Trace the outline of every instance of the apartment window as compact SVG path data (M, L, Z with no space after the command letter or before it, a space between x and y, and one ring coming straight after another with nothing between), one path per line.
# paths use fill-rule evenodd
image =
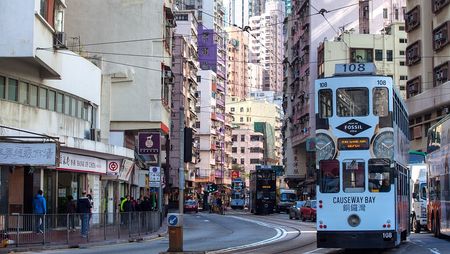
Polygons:
M434 86L437 86L442 84L448 81L449 79L449 63L450 63L449 61L434 68Z
M408 78L408 76L404 75L400 75L400 80L407 80Z
M260 160L258 159L250 159L250 164L260 164Z
M5 83L6 78L1 76L0 77L0 99L4 99L5 97L6 86Z
M450 3L450 1L448 0L433 0L432 3L432 8L434 13L437 13L441 11L444 7Z
M375 61L382 61L383 59L383 51L380 49L376 49L375 52Z
M241 158L240 161L241 164L245 164L245 159L243 158Z
M64 107L63 108L64 103L63 105L64 100L63 98L63 94L59 93L57 93L56 98L56 112L63 113L63 109Z
M244 112L244 108L242 106L240 109L240 112Z
M28 104L28 84L20 81L19 84L19 97L18 99L19 103L26 104ZM1 99L1 95L0 97Z
M387 49L386 54L387 61L393 61L393 51L392 50L388 50Z
M8 100L17 101L18 101L18 80L14 79L8 79Z
M38 103L40 108L46 109L47 107L47 89L40 87L39 90L39 99Z
M54 91L49 90L48 93L48 109L52 111L55 111L55 104L56 96L56 92Z
M77 103L77 116L78 118L82 118L83 116L83 102L78 100L76 101Z
M399 55L403 55L401 56L405 55L405 51L404 50L400 50L399 53Z
M449 42L449 38L448 40L450 22L445 22L445 23L441 25L437 28L433 30L433 49L437 51L441 49L446 46Z
M232 153L237 153L237 147L232 147Z
M405 61L400 61L399 64L401 66L405 66Z
M230 112L235 112L235 108L233 107L232 106L230 110L232 111Z
M48 0L40 0L40 10L39 14L44 18L47 19L48 11Z
M232 141L235 142L237 141L237 135L232 135Z
M421 94L421 76L419 76L407 81L406 86L406 92L407 98L409 98L419 94L420 92Z
M396 20L399 20L399 12L398 8L395 8L394 15Z
M399 31L405 31L405 26L399 26ZM406 9L404 8L403 8L404 10Z
M407 47L406 50L406 63L409 67L410 66L414 65L420 62L421 58L420 41L417 41Z
M72 98L71 99L71 116L76 116L76 107L77 109L76 104L76 99Z
M240 117L240 122L243 122L244 120L244 118L242 117Z
M30 84L29 87L29 105L32 106L37 106L38 96L38 87Z
M66 95L64 95L64 100L63 98L64 106L64 114L69 115L70 115L70 97Z
M351 62L356 63L362 63L373 62L373 49L363 49L353 48L350 50L351 54Z
M208 55L208 48L202 48L202 54L204 55Z
M241 135L241 142L245 142L245 135Z
M245 153L245 147L240 147L240 151L241 153Z
M383 10L383 18L386 19L388 18L388 10L389 9L385 8Z

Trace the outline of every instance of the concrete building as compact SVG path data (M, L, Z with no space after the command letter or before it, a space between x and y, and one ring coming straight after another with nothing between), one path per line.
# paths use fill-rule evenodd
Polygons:
M262 65L263 73L262 90L281 92L283 88L283 64L282 66L284 52L283 43L284 42L283 27L284 13L285 9L283 1L267 1L265 8L265 12L258 16L254 16L250 18L249 25L251 29L250 33L252 37L250 39L251 62Z
M255 170L256 165L264 164L264 134L257 132L255 132L253 126L244 125L237 128L233 128L232 135L232 158L233 169L242 172L241 177L245 178L247 186L249 186L249 175L251 170Z
M172 69L174 77L174 84L172 88L171 127L171 135L170 172L169 185L172 189L171 201L177 204L178 198L179 179L180 157L185 161L182 166L185 172L185 194L188 196L194 196L195 169L195 165L198 161L197 157L198 149L195 139L197 131L195 124L198 120L196 111L197 101L196 95L198 86L197 81L197 72L199 68L197 50L197 31L198 23L195 16L195 12L190 10L175 11L175 19L177 23L174 40L172 60ZM183 115L182 125L180 126L181 109L183 111ZM181 147L180 140L180 136L186 142ZM191 153L190 157L186 154L181 155L181 148L186 153Z
M396 22L385 28L384 34L356 34L349 31L342 34L333 41L325 41L320 43L318 51L318 78L329 77L334 75L334 69L336 64L347 63L370 62L374 62L377 69L377 74L392 77L397 89L400 91L404 99L406 99L405 85L408 78L407 67L405 64L406 35L404 22ZM296 119L296 114L293 118Z
M304 192L311 196L315 196L315 161L313 151L307 152L306 147L313 138L315 130L314 93L314 82L318 76L318 48L319 44L340 35L341 33L354 31L363 34L380 34L389 23L403 21L403 15L406 5L404 0L389 1L385 0L359 1L357 5L353 0L339 1L334 1L332 8L329 1L323 0L314 1L306 0L300 0L292 2L292 11L285 21L285 26L288 36L284 44L286 52L284 62L284 83L283 90L285 95L283 103L285 117L283 125L284 144L284 151L285 179L291 188L303 188Z
M124 144L130 148L137 149L136 158L144 162L143 171L148 172L148 166L159 166L163 168L166 190L168 195L169 164L170 130L171 86L174 80L171 69L172 63L172 51L173 29L175 23L171 0L159 1L155 0L136 2L109 1L105 0L90 2L79 0L74 0L69 3L71 8L66 14L66 30L68 38L75 37L80 41L73 47L81 50L83 54L97 55L104 64L103 74L111 76L111 122L110 127L114 143L119 145ZM143 193L132 193L138 195Z
M233 119L232 126L250 126L250 128L254 128L256 123L260 122L263 123L268 123L274 131L273 140L274 145L273 150L269 152L273 153L273 158L270 158L271 164L276 165L281 164L281 153L282 149L281 136L281 110L276 104L270 103L267 101L250 100L244 101L233 101L232 100L227 102L227 112L229 112L233 115Z
M407 11L405 20L406 30L408 37L408 46L406 50L406 64L408 67L409 78L406 86L407 102L409 113L411 141L411 149L426 151L427 143L427 139L426 135L429 128L444 116L449 113L450 103L450 98L447 92L450 90L448 57L450 54L448 24L450 18L448 1L407 1Z
M63 19L68 9L65 0L57 1L0 1L0 35L0 146L0 214L24 213L29 214L33 213L32 201L38 190L42 190L47 200L47 214L66 213L65 203L70 194L77 200L84 190L92 194L95 205L92 213L115 212L121 193L126 185L130 186L133 182L134 150L109 144L109 110L110 98L104 95L110 92L108 77L102 77L103 66L97 62L98 66L66 48L64 28L70 21Z
M226 32L228 33L227 54L227 96L235 97L241 100L245 99L248 95L249 91L248 82L247 82L249 78L247 62L248 62L248 54L249 50L248 45L248 34L241 31L241 29L236 27L227 27Z
M235 25L242 28L248 25L249 13L249 1L251 0L224 0L223 2L225 9L225 23L230 25L231 26Z

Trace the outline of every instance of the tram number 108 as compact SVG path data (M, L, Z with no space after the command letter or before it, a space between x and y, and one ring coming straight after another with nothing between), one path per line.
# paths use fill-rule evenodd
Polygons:
M375 65L372 63L352 63L348 64L336 64L335 67L335 75L345 75L354 74L358 75L365 74L375 74L376 72Z
M392 232L383 232L382 235L383 239L392 239Z

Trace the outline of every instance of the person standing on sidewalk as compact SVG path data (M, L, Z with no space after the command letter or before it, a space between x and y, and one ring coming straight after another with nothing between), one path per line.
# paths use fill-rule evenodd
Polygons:
M86 191L82 191L82 197L78 199L77 204L77 213L80 213L81 219L81 235L83 238L87 237L89 230L89 226L90 212L92 207L90 202L86 195Z
M43 195L43 191L39 190L33 200L33 212L35 215L35 232L38 233L43 233L43 226L46 212L47 212L46 204L46 200L44 196Z
M75 221L76 205L73 199L73 196L71 195L70 194L67 198L67 203L66 208L68 215L69 219L68 224L68 230L71 231L75 231Z

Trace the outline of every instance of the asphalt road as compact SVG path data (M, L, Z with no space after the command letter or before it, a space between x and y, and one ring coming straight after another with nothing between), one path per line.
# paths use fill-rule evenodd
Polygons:
M289 219L287 214L275 214L267 216L258 216L239 211L229 212L225 216L206 213L186 214L184 218L184 251L205 251L209 254L224 253L236 253L247 254L251 253L266 254L278 253L283 254L299 253L316 254L333 253L331 254L356 253L379 253L394 254L429 253L433 254L450 253L450 241L432 237L430 233L412 234L408 240L396 248L388 250L364 250L316 249L315 223ZM44 251L40 253L80 253L84 254L99 253L116 254L141 253L150 254L168 251L168 236L146 241L76 249Z

